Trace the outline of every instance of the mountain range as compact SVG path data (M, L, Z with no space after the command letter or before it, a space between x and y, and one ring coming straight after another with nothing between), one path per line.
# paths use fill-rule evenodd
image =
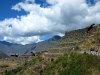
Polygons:
M9 58L9 56L5 54L0 51L0 59Z
M12 54L17 54L21 55L22 54L26 54L32 51L37 51L35 52L46 50L49 48L50 48L56 44L57 42L61 37L57 35L56 35L51 38L47 40L36 43L23 45L19 44L10 43L5 41L0 41L0 51L8 55L8 56Z

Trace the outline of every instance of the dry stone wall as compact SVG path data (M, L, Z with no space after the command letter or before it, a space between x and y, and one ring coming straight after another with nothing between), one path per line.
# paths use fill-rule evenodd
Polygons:
M78 45L82 42L83 42L84 39L89 38L89 36L95 35L93 34L96 33L97 30L99 33L100 27L95 26L95 27L91 29L91 30L87 32L88 28L88 27L81 29L70 31L68 31L64 34L66 35L62 37L54 47L49 50L48 49L48 53L43 55L46 57L50 57L48 58L56 57L63 54L63 53L71 51L76 49L77 50L78 49Z
M83 28L85 29L81 29L70 31L68 31L64 34L66 35L62 37L60 41L59 39L59 41L53 48L48 51L50 53L63 53L73 50L73 48L79 44L80 42L84 40L84 39L87 35L87 28Z

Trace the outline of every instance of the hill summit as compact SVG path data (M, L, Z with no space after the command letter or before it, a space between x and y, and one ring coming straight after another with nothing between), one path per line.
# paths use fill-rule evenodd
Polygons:
M99 46L98 46L100 42L100 31L99 33L100 28L100 24L99 24L95 26L93 25L95 24L92 24L90 25L85 28L71 31L68 31L64 34L66 35L62 37L54 47L48 50L48 53L43 54L47 56L45 57L50 56L55 56L60 54L63 53L75 50L89 50L92 46L94 48L98 48L99 50Z

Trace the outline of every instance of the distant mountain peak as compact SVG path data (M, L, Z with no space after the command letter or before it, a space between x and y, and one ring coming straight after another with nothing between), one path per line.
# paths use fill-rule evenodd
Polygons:
M9 58L9 56L5 54L0 51L0 59Z
M1 44L9 46L13 45L13 43L11 43L4 41L0 41Z
M62 38L60 37L62 36L57 35L53 36L53 37L48 40L50 41L57 41Z
M50 48L56 44L57 42L61 37L57 35L54 36L48 40L43 41L36 43L23 45L19 44L11 43L4 41L0 41L0 51L8 55L10 55L11 53L15 54L13 53L17 53L21 55L22 54L27 54L29 52L34 50L37 51L48 50L46 49Z

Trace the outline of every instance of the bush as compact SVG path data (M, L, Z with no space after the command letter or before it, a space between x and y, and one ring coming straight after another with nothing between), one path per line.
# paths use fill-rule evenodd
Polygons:
M0 65L1 68L9 67L10 66L6 64L4 65Z
M22 68L23 67L19 67L15 69L13 69L10 71L6 71L4 75L13 75L20 71Z
M92 75L92 72L93 74L95 70L97 72L98 70L98 74L100 74L99 70L100 72L100 67L99 63L97 63L98 58L97 57L97 56L87 54L85 51L84 54L73 53L69 54L69 58L67 54L65 54L57 59L58 60L54 61L50 64L48 64L50 65L46 67L44 71L41 75L51 75L55 72L58 72L57 75Z

